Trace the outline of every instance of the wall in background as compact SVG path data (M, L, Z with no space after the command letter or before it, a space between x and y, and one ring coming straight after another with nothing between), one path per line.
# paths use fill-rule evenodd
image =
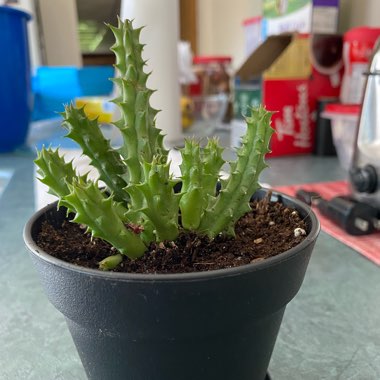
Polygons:
M244 60L245 54L244 39L243 20L260 14L261 10L261 0L198 0L197 20L198 40L198 55L228 55L233 57L233 65L236 69Z
M25 11L31 15L32 19L28 23L28 34L30 54L31 64L33 70L42 64L41 55L40 44L40 40L38 26L36 19L36 9L34 0L19 0L18 4L19 8Z
M76 0L38 0L39 7L41 28L42 32L44 49L43 63L46 65L55 66L69 65L74 66L82 66L82 58L80 53L79 40L77 30L78 22Z
M339 31L342 32L346 31L348 29L353 27L366 25L374 27L380 27L380 0L341 0L341 7L340 22Z

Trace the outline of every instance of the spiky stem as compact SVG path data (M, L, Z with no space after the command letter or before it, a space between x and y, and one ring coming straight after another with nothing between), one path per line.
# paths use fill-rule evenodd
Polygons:
M171 177L169 170L169 165L161 156L153 157L152 163L145 163L144 168L144 175L145 181L137 185L132 184L126 188L131 198L131 210L136 210L136 200L139 207L142 198L143 207L139 211L144 214L151 224L148 228L152 228L157 241L173 240L177 237L179 232L178 219L178 211L180 194L175 194L173 189L176 182Z
M167 158L167 152L163 146L163 136L158 128L155 127L155 118L158 112L150 106L150 98L153 92L147 86L147 81L149 74L144 73L145 62L142 57L143 46L139 41L141 29L133 29L131 21L127 20L123 22L119 18L118 27L109 26L114 34L116 42L111 49L115 54L116 58L116 62L115 66L121 76L113 80L119 88L121 95L113 101L121 108L122 118L114 124L120 129L124 140L124 144L120 151L128 167L129 177L128 182L134 184L144 180L143 176L144 172L143 168L145 162L152 162L154 156L158 154Z
M106 185L110 192L114 194L116 200L122 202L127 206L128 200L128 195L122 190L126 185L126 181L122 178L126 176L126 168L121 159L120 154L115 151L110 145L109 141L105 139L99 127L97 120L89 120L86 115L83 108L79 109L74 108L73 105L65 106L65 112L61 115L65 118L62 125L68 130L67 136L80 145L85 155L90 158L92 167L93 165L99 173L100 178Z
M75 181L87 182L87 174L80 176L77 174L73 166L72 161L68 162L65 162L64 157L59 155L58 149L54 150L51 148L47 148L43 147L41 151L37 153L37 157L34 162L37 166L37 172L39 176L38 180L42 183L48 186L48 192L53 195L59 198L58 206L64 206L68 208L68 212L75 212L75 209L70 208L70 205L66 203L64 198L70 193L69 186Z
M181 171L182 187L181 191L182 197L180 201L180 205L182 225L185 229L192 230L197 230L210 196L214 196L216 191L216 184L219 177L219 171L224 162L222 158L222 149L219 145L216 139L210 139L204 149L200 148L199 142L192 140L185 140L185 146L181 151L182 158Z
M69 187L71 192L64 199L76 212L73 222L86 225L93 236L107 241L121 253L133 259L140 257L145 252L146 247L141 238L137 233L128 228L126 219L124 220L119 216L123 214L122 210L123 206L115 201L112 196L106 196L98 187L97 183L90 183L74 182Z
M200 231L212 238L222 232L225 232L230 235L234 235L234 226L237 220L243 215L250 210L249 202L251 197L259 187L258 180L261 171L267 166L264 160L265 154L269 152L269 143L273 130L270 126L270 120L272 113L267 111L262 107L255 109L251 109L251 115L246 118L247 126L247 131L242 141L242 145L237 152L238 159L231 164L230 176L226 181L222 181L222 188L219 195L212 198L202 218L199 228Z
M37 157L34 161L38 168L37 172L39 175L39 181L48 186L50 194L54 195L60 198L70 194L69 186L77 176L77 174L71 162L66 163L63 157L59 155L58 149L54 150L51 148L47 148L43 147L41 151L37 153Z

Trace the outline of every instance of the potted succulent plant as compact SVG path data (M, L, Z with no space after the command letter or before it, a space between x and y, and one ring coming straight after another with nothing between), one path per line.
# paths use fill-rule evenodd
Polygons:
M230 164L230 176L223 181L218 176L223 163L222 149L214 138L203 148L194 140L188 140L183 148L180 183L170 176L168 154L163 144L163 137L155 126L156 110L151 107L149 100L152 92L146 85L148 77L141 54L143 47L139 41L140 29L134 29L131 21L125 20L116 27L110 26L115 36L116 67L120 74L114 80L121 92L115 102L120 108L122 116L116 124L123 137L123 146L116 151L103 136L96 120L89 120L82 109L67 106L63 116L68 137L78 142L99 174L99 182L77 174L72 162L66 162L56 149L41 149L36 160L41 180L60 200L36 213L25 226L24 237L49 299L65 317L88 377L92 379L173 380L217 379L260 380L264 379L286 305L299 290L320 228L314 213L305 205L287 196L259 190L258 177L266 166L264 157L267 152L272 131L270 124L271 113L260 107L252 110L247 119L247 131L237 152L237 159ZM264 245L272 238L275 246L282 240L292 240L282 253L274 250L267 258L221 252L223 263L209 263L216 255L209 252L216 241L222 249L234 246L236 226L243 217L255 212L267 229L276 227L277 232L268 239L264 236L244 243L250 245ZM290 226L292 236L281 233L282 222L273 221L276 209ZM251 224L252 214L242 228L241 237L259 226ZM93 257L89 257L88 248L97 253ZM253 211L249 201L256 202Z

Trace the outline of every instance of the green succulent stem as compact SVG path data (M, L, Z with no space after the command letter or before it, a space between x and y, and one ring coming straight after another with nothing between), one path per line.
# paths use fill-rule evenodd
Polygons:
M108 271L116 268L123 260L123 256L120 254L114 254L116 255L109 256L99 262L99 269L106 271Z
M96 120L90 120L86 115L83 108L77 109L73 105L65 106L65 111L62 115L64 119L63 125L68 131L67 136L80 145L83 151L83 154L90 158L92 167L93 165L99 173L99 179L105 183L110 192L114 194L116 200L128 204L128 196L122 189L127 185L123 178L126 174L126 169L119 154L111 147L109 141L105 139Z
M139 208L142 200L143 207L139 211L145 215L151 224L150 228L152 228L157 241L174 240L179 235L178 217L178 213L180 194L174 194L174 185L177 183L172 178L169 171L170 167L163 157L156 155L151 163L146 162L143 168L145 181L137 185L131 185L126 189L131 197L131 209L134 210L137 208L135 202L136 198Z
M66 163L63 157L59 155L58 149L54 150L50 148L44 148L39 152L37 152L37 157L34 162L38 166L37 172L40 176L39 181L48 186L49 193L60 198L70 194L69 186L77 176L77 174L71 162Z
M216 191L216 185L218 180L221 167L224 163L222 156L222 149L219 145L217 139L210 139L205 148L201 148L199 142L193 139L185 140L185 147L181 150L182 160L181 168L182 180L182 184L180 205L182 226L186 229L196 231L199 226L210 196L214 196Z
M93 236L107 241L115 247L120 253L124 254L133 259L140 257L144 254L146 247L139 234L130 229L127 224L129 220L120 218L122 213L120 209L123 206L115 201L112 196L105 196L104 192L100 190L97 183L90 183L74 182L70 187L70 194L64 198L71 208L75 209L76 213L73 222L86 225Z
M250 210L249 202L251 197L260 186L258 182L259 176L263 169L267 167L264 160L265 154L269 152L269 143L273 130L270 126L270 121L272 113L267 111L261 106L258 108L252 108L250 116L246 117L247 129L246 133L242 140L242 145L237 151L237 160L230 164L230 177L225 181L221 181L222 185L222 189L218 195L214 197L210 197L208 206L205 211L198 230L212 238L221 233L226 233L230 235L234 235L234 225L238 219Z
M142 57L143 44L139 43L140 33L142 28L134 29L131 21L125 20L124 22L118 19L118 27L110 26L115 38L115 43L111 48L116 57L116 62L115 66L121 76L113 80L118 87L120 92L120 96L114 100L121 110L122 118L114 124L120 129L124 140L124 146L119 150L127 165L129 174L128 183L137 184L145 179L143 178L144 172L143 167L145 162L151 162L155 155L159 155L167 157L167 152L163 146L163 136L158 128L155 127L155 118L158 111L150 106L150 98L154 91L146 87L149 75L143 71L146 64Z
M37 152L37 157L34 162L37 166L37 173L39 176L39 181L48 187L48 193L58 197L59 201L58 206L64 206L68 208L68 212L75 212L75 209L70 208L69 204L65 202L65 198L70 192L69 186L75 181L87 182L87 175L79 176L74 169L72 161L68 162L65 161L63 156L60 156L58 149L54 150L51 148L47 148L43 147L40 152Z

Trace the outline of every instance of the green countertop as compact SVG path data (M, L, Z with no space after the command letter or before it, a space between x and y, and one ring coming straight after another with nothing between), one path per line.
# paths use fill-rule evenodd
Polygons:
M294 300L288 305L269 369L273 380L380 380L380 269L358 253L321 231L310 263L303 286ZM0 222L0 288L2 292L0 307L0 380L85 380L85 374L62 316L50 304L44 294L22 239L22 228L34 211L33 162L33 153L29 151L20 151L15 153L0 155L0 186L3 190L0 200L1 207ZM338 180L345 178L345 174L340 168L336 158L301 156L268 160L271 168L262 175L261 180L272 185Z

